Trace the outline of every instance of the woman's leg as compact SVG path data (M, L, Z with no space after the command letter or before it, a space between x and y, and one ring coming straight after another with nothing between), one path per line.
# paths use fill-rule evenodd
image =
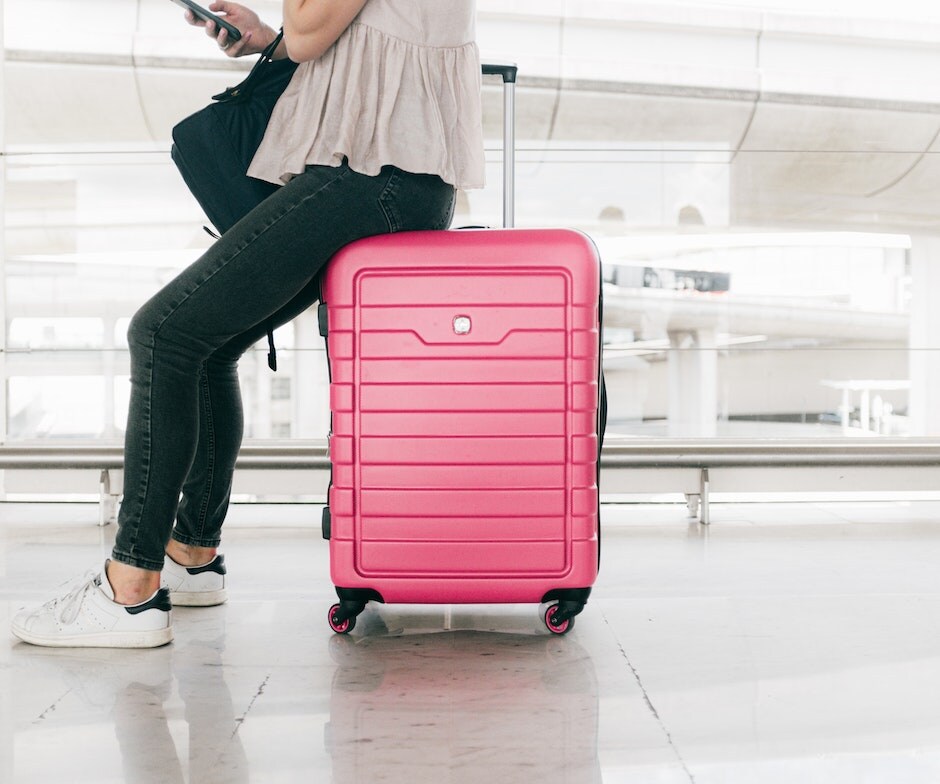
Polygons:
M198 396L199 412L199 428L196 450L189 473L185 479L171 542L182 545L169 554L179 563L190 566L210 561L215 552L201 553L203 549L214 550L220 543L211 521L224 518L227 511L234 467L243 434L243 414L237 368L238 357L225 358L214 355L205 361L200 371ZM207 538L207 521L214 534ZM188 548L196 548L191 555Z
M198 543L218 542L240 438L241 416L234 366L238 356L264 334L269 323L282 324L315 300L315 275L341 246L364 236L398 230L447 227L453 208L453 190L435 177L405 174L389 167L376 177L361 176L345 167L314 167L277 192L221 238L216 245L150 301L133 318L129 332L132 393L125 449L125 493L114 551L116 582L129 573L121 567L159 572L177 513L181 488L187 486L183 527L178 535ZM209 491L203 483L210 463L212 479Z
M167 552L180 564L191 566L208 563L214 556L221 539L221 526L227 513L235 465L241 442L243 420L237 370L238 359L267 333L268 325L261 325L239 336L215 352L205 363L199 396L200 410L198 443L192 466L183 486L181 499ZM287 323L313 305L319 296L317 281L313 280L270 320L272 326Z

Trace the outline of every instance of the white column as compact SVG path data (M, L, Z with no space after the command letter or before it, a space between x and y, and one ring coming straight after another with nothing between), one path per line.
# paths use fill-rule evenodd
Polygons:
M103 434L105 439L114 440L117 436L115 421L115 380L117 364L117 348L115 340L116 321L109 308L102 318L103 322L103 339L102 346L103 358L102 367L104 379L104 425Z
M271 438L272 425L271 408L271 384L273 373L267 365L267 346L266 342L257 346L248 353L253 360L251 368L252 376L250 383L252 391L251 399L253 427L252 436L256 438L267 439Z
M931 436L940 435L940 236L914 235L910 255L911 279L911 309L909 347L909 373L911 384L909 403L910 428L912 436Z
M318 314L316 304L294 319L294 344L296 349L294 363L294 380L292 392L293 420L293 432L298 439L324 438L329 430L329 385L324 338L319 334Z
M6 443L8 429L7 368L6 357L7 335L7 323L5 265L5 219L6 159L5 123L3 119L5 115L5 67L6 55L3 25L4 3L0 0L0 309L2 313L0 320L0 379L0 443Z
M4 1L0 0L0 350L0 417L0 443L6 442L8 421L6 349L7 340L6 327L7 318L5 276L5 230L6 146L3 121L5 106L4 80L5 74L5 43L3 27L4 11ZM0 667L0 724L0 746L0 781L14 781L14 725L12 709L13 681L13 666ZM6 561L10 556L0 543L0 575L5 576Z
M713 329L699 329L688 331L669 331L670 349L668 357L668 387L669 391L668 432L670 437L715 437L717 430L717 347L716 334Z

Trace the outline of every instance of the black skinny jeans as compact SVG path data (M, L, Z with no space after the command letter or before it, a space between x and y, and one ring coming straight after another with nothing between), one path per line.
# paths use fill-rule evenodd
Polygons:
M128 332L131 361L131 392L124 456L124 494L112 557L119 562L154 571L162 570L166 545L171 537L184 544L216 548L229 501L234 465L242 440L243 418L237 372L238 359L271 329L288 322L318 300L317 276L331 257L344 245L367 236L399 231L448 228L454 209L455 190L436 176L411 174L390 166L373 178L343 167L313 166L281 188L222 236L216 244L145 304L133 317Z

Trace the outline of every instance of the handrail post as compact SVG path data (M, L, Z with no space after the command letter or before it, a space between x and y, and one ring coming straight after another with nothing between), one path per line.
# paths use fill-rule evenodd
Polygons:
M111 493L111 477L109 469L103 469L100 474L99 483L99 527L105 527L116 520L117 495Z
M710 525L709 490L710 490L709 469L705 467L701 469L700 480L700 523L703 525Z

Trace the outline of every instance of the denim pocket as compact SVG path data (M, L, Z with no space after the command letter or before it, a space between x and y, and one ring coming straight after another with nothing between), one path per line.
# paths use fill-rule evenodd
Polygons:
M455 206L455 189L435 175L409 173L396 169L390 173L385 187L379 197L379 204L386 218L391 232L418 230L443 229L448 227L452 219Z

